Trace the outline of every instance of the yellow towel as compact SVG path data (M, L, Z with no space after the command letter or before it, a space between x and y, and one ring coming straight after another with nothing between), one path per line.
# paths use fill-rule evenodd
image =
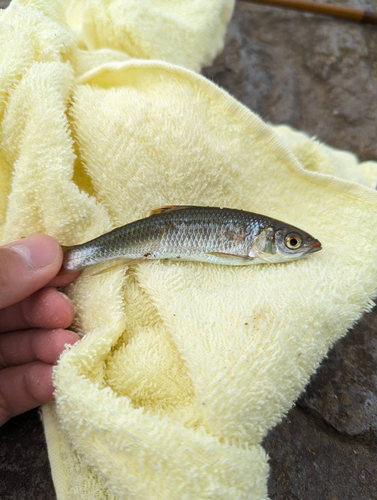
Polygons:
M0 76L0 238L3 243L37 231L47 232L64 244L75 244L148 214L151 209L166 204L218 205L246 209L288 221L315 235L323 243L323 250L307 259L285 264L233 268L196 263L148 262L98 275L89 270L67 289L76 306L75 328L83 335L82 341L64 353L54 373L57 403L44 406L43 415L54 482L59 500L205 500L258 500L267 499L268 458L260 444L269 429L281 421L330 347L371 305L377 290L377 191L377 163L358 164L354 155L329 148L287 127L270 127L219 88L181 65L196 70L218 51L234 2L225 0L75 1L59 4L54 0L15 1L0 16L1 71ZM168 61L134 59L154 57Z

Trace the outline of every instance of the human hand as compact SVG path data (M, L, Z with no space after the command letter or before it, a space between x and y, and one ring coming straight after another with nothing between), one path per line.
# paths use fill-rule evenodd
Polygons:
M0 247L0 426L14 416L53 400L52 367L57 361L66 344L74 344L79 338L76 334L65 329L71 324L73 317L73 308L70 299L55 288L63 286L74 280L79 273L56 277L61 267L63 255L62 250L57 241L47 235L39 234Z

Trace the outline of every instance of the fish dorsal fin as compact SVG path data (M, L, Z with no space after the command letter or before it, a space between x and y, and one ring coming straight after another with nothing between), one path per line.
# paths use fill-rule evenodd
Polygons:
M192 207L188 205L173 205L169 206L166 206L155 209L151 211L150 216L155 215L163 213L167 213L173 211L175 211L187 209Z

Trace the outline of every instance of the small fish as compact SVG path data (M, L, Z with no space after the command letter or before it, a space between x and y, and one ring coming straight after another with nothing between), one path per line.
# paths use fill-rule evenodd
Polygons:
M320 242L302 230L285 223L266 216L235 209L191 206L171 206L153 210L149 217L125 225L83 244L64 248L64 257L61 274L82 270L91 265L120 258L126 263L144 260L157 259L196 261L226 265L242 265L283 262L299 259L322 249Z

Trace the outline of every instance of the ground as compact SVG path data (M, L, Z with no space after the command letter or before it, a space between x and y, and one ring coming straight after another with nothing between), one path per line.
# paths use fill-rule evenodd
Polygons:
M237 2L236 10L229 28L224 51L204 74L225 89L268 122L276 124L287 123L333 146L354 152L362 160L377 160L376 126L377 114L377 27L242 2ZM270 457L271 471L269 482L270 500L376 500L377 494L377 307L373 312L365 315L347 335L334 346L307 388L285 420L269 433L263 444ZM55 500L42 427L36 410L12 420L0 429L0 500ZM377 11L377 0L336 0L340 4ZM0 7L9 3L0 0Z

